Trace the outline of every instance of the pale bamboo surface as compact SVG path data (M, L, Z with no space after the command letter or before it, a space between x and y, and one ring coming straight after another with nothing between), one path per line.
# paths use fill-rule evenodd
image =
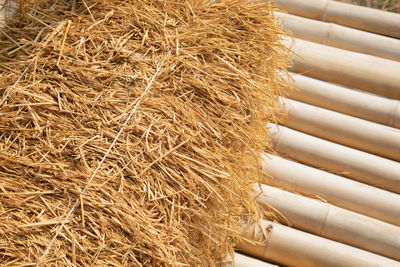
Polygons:
M375 9L329 0L274 0L278 5L289 13L308 18L330 22L346 26L393 37L400 38L400 14L393 13Z
M287 41L287 46L294 51L292 72L298 73L287 81L296 88L288 93L288 99L282 97L282 109L288 114L278 122L283 125L268 124L273 137L274 150L281 156L264 153L262 157L262 168L267 177L268 185L255 185L259 205L269 210L272 208L280 212L279 222L289 224L292 228L264 220L261 227L255 224L245 226L244 236L257 242L242 242L239 247L249 255L287 266L400 266L400 100L400 39L400 15L327 0L276 0L289 14L276 12L285 28L292 31L296 38Z
M235 252L237 253L234 253L234 257L232 260L232 257L228 256L227 260L223 263L221 267L279 267L276 265L274 265L258 259L247 256L243 254L239 253Z
M391 259L347 245L314 235L265 220L258 223L244 226L243 236L255 242L243 242L237 247L242 251L252 256L274 262L278 262L283 265L304 267L313 266L344 266L348 267L371 266L392 266L390 267L400 266L400 263Z
M288 91L288 97L292 99L331 110L381 124L396 128L400 128L400 101L363 92L340 86L327 82L315 79L302 75L297 75L293 73L290 79L287 79L296 89Z
M281 123L291 128L320 138L351 147L377 155L388 158L393 160L400 161L400 130L343 114L285 98L282 98L283 107L287 112L287 116L285 116Z
M298 195L276 188L266 185L259 186L255 185L258 194L257 201L261 207L266 207L271 206L279 211L288 221L292 225L297 229L336 241L343 243L393 259L400 260L400 227L377 220L330 204L306 197Z
M303 73L308 76L330 82L341 84L350 87L380 95L393 98L400 99L400 62L345 50L326 46L296 38L292 41L288 40L287 45L299 56L294 56L293 66L291 70L298 73Z
M268 182L274 186L307 195L313 196L317 196L337 206L395 225L400 226L400 195L384 190L337 175L271 154L264 154L262 164L263 171L272 177Z
M352 51L371 55L397 61L400 61L400 39L392 38L339 25L301 17L284 13L276 12L275 14L282 22L284 28L289 30L293 33L295 37L309 41Z
M275 151L281 154L307 165L323 169L340 174L358 181L382 188L391 192L400 193L400 163L368 153L344 146L306 134L291 129L286 127L270 124L271 132L275 135L274 142Z

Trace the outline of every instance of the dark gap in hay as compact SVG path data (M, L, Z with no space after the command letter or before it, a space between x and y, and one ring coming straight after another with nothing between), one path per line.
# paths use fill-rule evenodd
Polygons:
M259 173L257 162L258 154L268 148L266 122L275 121L281 85L278 71L286 69L287 56L281 40L284 31L275 23L270 2L229 0L223 1L121 1L99 0L73 1L23 1L2 31L0 45L0 263L14 265L33 265L39 262L69 211L73 211L43 261L43 265L119 266L124 265L169 265L212 266L221 261L237 241L244 215L255 218L261 215L253 200L252 184L258 181ZM92 175L115 139L116 143L94 177Z

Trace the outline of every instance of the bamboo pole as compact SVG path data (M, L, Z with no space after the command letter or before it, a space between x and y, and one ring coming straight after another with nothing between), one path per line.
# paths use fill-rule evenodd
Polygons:
M282 22L284 28L290 30L298 38L351 51L362 53L393 60L400 61L400 40L393 38L338 25L333 23L328 23L283 13L275 12L275 14Z
M357 267L362 266L364 267L389 266L393 267L400 266L400 263L391 259L337 242L307 233L269 221L264 220L257 223L244 226L243 237L247 238L250 242L244 241L238 245L239 249L252 256L287 266L297 266L301 267L316 266L321 266L328 267L335 266Z
M282 124L291 128L320 138L351 147L377 155L398 161L400 161L400 129L396 129L346 115L336 112L306 104L285 98L281 98L282 103L285 103L283 108L287 110L287 115L281 121Z
M257 201L262 207L271 206L280 212L289 222L293 227L325 238L343 243L400 261L400 227L387 223L323 202L291 193L280 189L265 185L259 186L255 185L258 194Z
M270 130L273 135L274 148L277 152L300 162L314 167L321 168L334 172L361 182L382 188L396 193L400 193L400 163L371 154L357 150L315 137L296 131L286 127L269 124Z
M370 94L350 89L330 83L311 78L303 75L292 75L288 81L298 90L290 90L287 92L289 98L299 101L335 111L378 123L397 128L400 128L400 101Z
M276 3L288 12L292 14L309 18L338 24L384 35L400 38L400 15L395 13L350 4L329 0L275 0Z
M279 267L276 265L274 265L258 259L250 257L240 253L235 252L234 255L234 259L233 259L229 256L228 256L226 261L223 263L221 267Z
M270 184L306 195L318 196L333 204L352 211L389 223L400 226L400 195L387 191L362 183L299 163L269 154L262 154L263 159L262 163L263 171L273 178L268 180Z
M340 84L358 89L393 98L400 99L400 62L390 60L353 52L323 45L299 39L294 39L294 43L288 40L288 47L293 49L298 56L294 56L294 64L290 70L299 73L305 72L307 76L319 79Z

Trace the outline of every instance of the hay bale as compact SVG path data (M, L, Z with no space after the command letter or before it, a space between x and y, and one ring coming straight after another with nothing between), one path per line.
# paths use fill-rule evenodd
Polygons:
M287 55L281 40L283 31L274 21L271 2L234 0L218 1L155 1L96 0L74 1L37 0L25 2L2 30L0 50L0 264L22 265L69 266L173 265L212 266L221 261L237 241L243 214L252 217L261 216L253 201L252 184L259 178L258 155L268 147L266 122L275 120L281 87L278 70L286 70Z

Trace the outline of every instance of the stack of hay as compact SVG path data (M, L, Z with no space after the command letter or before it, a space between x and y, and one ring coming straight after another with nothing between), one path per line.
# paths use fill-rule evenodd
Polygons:
M34 0L22 2L0 33L0 265L36 265L54 266L189 265L213 266L221 261L237 241L244 214L254 218L260 215L252 194L252 185L259 178L258 155L267 148L268 135L266 122L275 120L281 86L278 70L286 70L287 55L280 38L284 33L274 21L272 3L264 1L227 0L223 1L159 0L150 1L102 0Z

